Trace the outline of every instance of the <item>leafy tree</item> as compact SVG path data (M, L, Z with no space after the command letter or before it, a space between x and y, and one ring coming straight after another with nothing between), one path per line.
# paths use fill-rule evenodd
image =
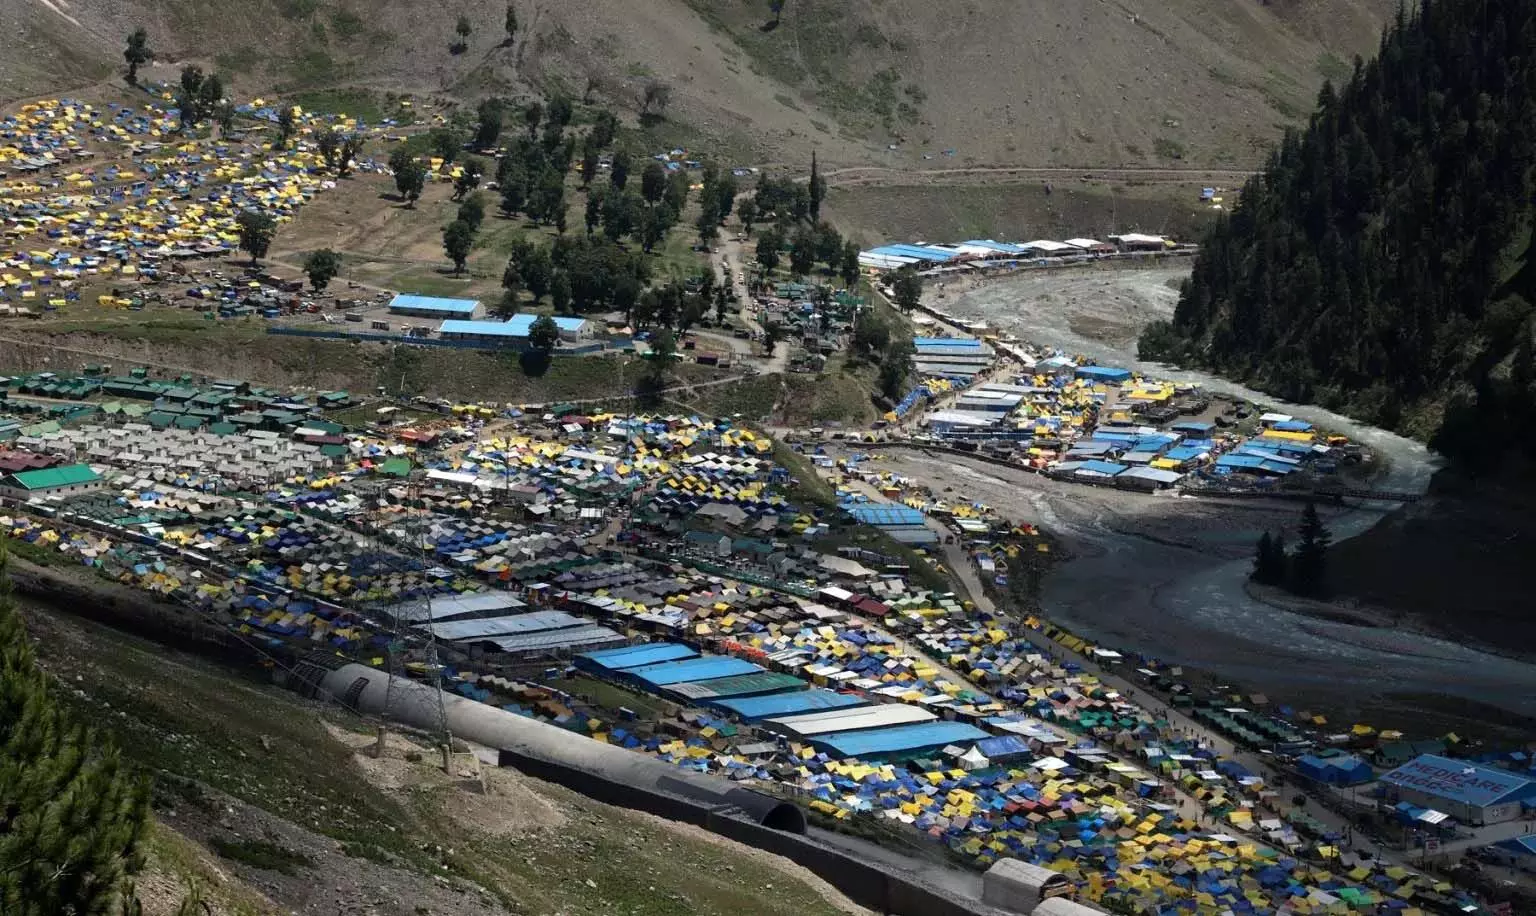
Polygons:
M443 243L445 252L453 264L455 276L462 275L470 252L473 246L475 231L469 224L461 220L456 219L445 228L443 235Z
M891 330L886 322L873 313L866 314L861 313L856 321L853 335L850 340L850 345L855 355L871 360L877 360L890 348L892 340Z
M239 239L239 249L251 254L253 266L258 264L260 259L266 255L275 234L276 224L271 216L263 212L252 210L243 210L236 219Z
M671 93L671 88L669 84L658 80L654 80L647 83L642 92L642 103L640 113L642 117L660 117L670 103Z
M917 308L921 301L922 287L922 282L916 271L909 266L904 266L897 271L893 284L893 293L897 305L907 311Z
M667 180L666 171L659 161L650 160L643 170L641 177L641 195L649 203L653 205L661 201L666 191Z
M843 241L841 235L829 224L825 222L818 222L814 228L814 235L816 256L817 260L826 263L832 270L837 270L840 266L843 253Z
M503 294L492 309L494 317L504 320L508 319L519 312L520 306L519 292L520 286L515 275L510 278L504 274L503 281ZM508 284L509 278L512 282Z
M435 156L441 159L445 165L453 162L464 147L463 137L450 127L437 127L429 131L429 138Z
M602 215L604 234L611 241L617 241L634 230L639 211L635 204L636 199L632 194L610 193L604 196Z
M587 235L592 236L602 221L602 216L606 202L606 195L601 188L594 190L588 194L585 204L584 219Z
M557 125L562 128L569 126L574 116L574 110L571 100L563 94L557 94L548 98L546 113L547 121Z
M749 235L752 231L753 223L757 215L757 205L754 198L746 198L737 207L737 215L745 233Z
M641 215L639 219L639 240L643 251L649 253L662 242L668 229L669 210L664 206L647 208Z
M765 273L770 273L780 264L780 253L784 244L784 237L776 228L760 234L755 251L756 260Z
M460 14L457 19L455 26L456 42L452 47L455 53L460 53L468 48L468 40L473 31L472 23L466 15Z
M236 108L232 101L224 99L215 106L212 115L219 127L222 135L227 135L233 130Z
M200 119L211 116L225 102L224 89L221 78L215 73L207 76L202 82L198 89L197 110Z
M535 207L529 212L546 225L562 223L566 207L565 198L565 186L562 174L547 169L541 176L534 197Z
M557 323L549 316L541 316L532 323L529 330L529 344L535 350L546 354L554 350L559 345L560 333Z
M497 98L487 98L477 106L477 125L473 141L474 148L481 150L488 150L494 147L501 133L505 114L503 102Z
M816 247L814 237L810 231L802 228L795 236L791 244L790 255L790 269L797 276L803 276L809 274L814 267Z
M508 3L506 7L504 23L505 38L504 45L510 46L514 43L518 27L518 22L515 8L513 4Z
M335 130L328 128L319 132L316 137L317 148L325 164L326 168L336 170L336 161L340 151L342 141L340 136Z
M731 213L735 205L735 199L738 192L738 187L734 176L727 173L716 177L710 184L705 196L716 215L719 222L723 222Z
M610 169L610 183L616 189L623 190L626 185L632 159L630 151L622 148L615 151L612 157Z
M859 258L860 250L857 244L850 240L844 244L840 262L840 274L845 288L851 289L858 283L861 273Z
M312 288L316 293L323 292L331 280L338 276L342 263L341 255L328 248L310 252L304 263L304 269L310 281Z
M104 916L118 911L126 879L142 865L137 849L148 817L149 782L126 764L114 743L70 716L51 692L47 677L38 667L4 573L4 555L0 552L0 802L0 911L10 916Z
M618 117L610 111L604 110L597 113L588 136L598 150L607 148L612 145L617 135L618 126Z
M524 121L529 137L535 137L544 114L543 104L537 100L533 100L524 110Z
M1327 572L1327 554L1332 536L1322 522L1313 503L1309 501L1304 510L1298 531L1299 540L1291 560L1291 589L1304 596L1317 598L1326 597L1328 593Z
M696 224L701 245L707 247L713 244L718 237L719 219L717 214L712 207L706 207L700 211Z
M457 213L457 220L464 222L477 232L483 222L485 214L485 206L483 196L477 192L465 197L460 206Z
M678 171L670 174L664 196L664 201L672 210L674 214L681 214L687 205L691 189L690 179L684 172Z
M499 184L498 191L500 198L500 209L508 216L523 211L527 202L528 175L520 163L512 162L507 169L501 170L498 180Z
M123 56L128 67L127 80L130 84L137 84L138 68L153 61L155 54L148 44L148 38L146 30L142 26L136 28L128 37Z
M786 335L784 327L775 321L764 326L763 335L764 354L770 357L773 356L777 343L783 340Z
M278 120L279 135L277 145L278 149L286 149L290 143L297 130L297 116L292 105L284 105L279 113Z
M521 263L520 268L524 284L536 303L551 291L555 271L549 250L539 246Z
M715 289L713 297L713 301L716 319L716 324L721 326L725 325L729 302L728 293L726 287L720 286Z
M354 134L344 138L338 155L336 169L338 178L344 178L349 175L356 158L361 152L363 145L363 138Z
M461 166L459 175L455 179L452 200L461 200L472 191L478 188L484 169L484 161L475 157L469 157Z
M904 394L904 387L913 367L912 357L915 352L911 337L903 337L892 341L886 350L879 367L879 382L882 394L892 401L898 401Z
M825 198L827 187L825 179L820 173L816 154L813 150L810 178L807 186L808 202L808 212L812 220L819 220L822 204Z
M582 186L584 188L590 186L597 173L600 162L600 152L597 146L592 140L590 133L584 143L580 173Z
M557 314L563 314L569 311L571 303L572 291L570 279L567 273L562 270L556 270L550 288L551 302Z
M202 120L202 87L205 77L201 68L195 65L187 64L181 71L179 88L176 97L176 101L182 130L190 129Z
M427 168L423 163L413 157L409 157L395 170L394 175L397 190L401 195L408 208L412 208L423 192L427 175Z
M770 0L769 7L774 17L771 25L776 28L780 23L785 0Z

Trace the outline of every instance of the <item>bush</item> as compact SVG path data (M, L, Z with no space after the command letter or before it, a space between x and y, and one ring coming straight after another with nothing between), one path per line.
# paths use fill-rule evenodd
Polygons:
M313 864L310 858L300 853L266 840L227 840L216 837L210 844L214 851L223 858L242 863L257 869L277 872L287 875L295 875L299 869Z

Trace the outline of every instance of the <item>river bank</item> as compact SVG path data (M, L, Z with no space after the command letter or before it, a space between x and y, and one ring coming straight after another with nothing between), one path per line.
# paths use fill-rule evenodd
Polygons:
M1245 591L1254 542L1264 530L1294 530L1301 507L1252 507L1238 512L1231 504L1189 499L1152 499L1093 488L1063 487L1030 475L947 457L942 461L912 462L917 473L1007 502L1020 520L1038 522L1062 537L1073 558L1048 576L1041 599L1046 615L1086 637L1202 669L1280 696L1328 700L1331 704L1363 711L1427 706L1415 698L1446 698L1428 705L1486 705L1521 715L1536 715L1536 665L1489 653L1430 632L1422 619L1412 626L1358 626L1363 621L1331 619L1257 601ZM1061 272L950 287L935 304L962 319L981 320L1028 341L1226 394L1296 414L1360 442L1385 459L1374 487L1423 494L1441 464L1423 445L1316 407L1286 404L1222 379L1141 361L1134 356L1134 333L1144 322L1172 314L1180 270ZM1373 529L1396 505L1364 502L1347 508L1320 507L1337 545Z

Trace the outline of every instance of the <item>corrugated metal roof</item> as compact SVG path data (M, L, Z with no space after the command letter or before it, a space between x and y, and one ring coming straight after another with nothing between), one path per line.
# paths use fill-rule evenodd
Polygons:
M704 681L763 671L760 666L736 657L718 656L714 657L702 657L643 666L627 670L623 673L654 687L662 687L690 681Z
M600 667L610 670L620 670L651 665L663 662L697 657L698 653L689 647L674 643L656 643L596 651L582 654L578 657L589 661Z
M586 625L587 621L561 611L545 611L525 614L434 623L433 629L437 638L449 640L459 640L564 629Z
M15 485L28 490L41 490L87 483L99 480L100 476L86 464L74 464L39 470L17 472L8 479Z
M776 715L785 715L820 710L849 708L867 705L867 701L860 697L819 688L813 688L808 690L753 697L734 697L720 699L710 704L731 711L748 722Z
M860 732L833 735L815 739L811 743L831 753L844 757L894 754L944 746L953 743L978 741L989 737L988 733L968 724L950 721L940 721L911 725L906 725Z
M449 314L472 314L480 304L477 300L441 297L435 297L407 294L399 294L389 304L390 310L403 309L438 312Z
M488 640L502 651L515 653L546 652L573 647L608 644L625 641L625 637L608 628L593 624L587 624L579 627L526 633L517 633L501 636Z
M767 726L793 735L810 736L876 729L934 721L938 717L930 711L906 704L883 704L859 709L842 709L798 715L774 717L764 721Z
M765 671L750 674L674 684L668 690L694 700L766 694L788 691L799 691L806 683L791 675L778 672Z

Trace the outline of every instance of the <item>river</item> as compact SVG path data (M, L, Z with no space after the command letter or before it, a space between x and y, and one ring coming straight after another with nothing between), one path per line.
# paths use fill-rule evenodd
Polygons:
M1307 695L1442 694L1496 705L1524 715L1536 715L1536 665L1487 653L1446 640L1393 629L1359 627L1280 610L1252 599L1244 588L1252 564L1246 556L1233 556L1232 543L1252 544L1266 522L1245 523L1240 509L1230 528L1205 536L1230 542L1225 550L1200 550L1127 534L1107 516L1120 510L1058 489L1033 493L1032 502L1041 519L1069 539L1077 556L1047 578L1042 598L1048 615L1079 633L1181 664L1191 665L1260 689L1294 690ZM985 320L1028 341L1168 379L1189 382L1295 414L1367 445L1387 462L1380 488L1422 494L1439 465L1438 458L1420 443L1310 405L1292 405L1212 375L1140 361L1135 357L1134 330L1149 320L1170 315L1177 296L1169 282L1181 272L1157 269L1148 271L1050 271L1002 279L943 298L941 307L958 317ZM1335 541L1365 532L1394 507L1389 504L1366 504L1328 519ZM1179 513L1184 501L1144 499L1126 514Z

